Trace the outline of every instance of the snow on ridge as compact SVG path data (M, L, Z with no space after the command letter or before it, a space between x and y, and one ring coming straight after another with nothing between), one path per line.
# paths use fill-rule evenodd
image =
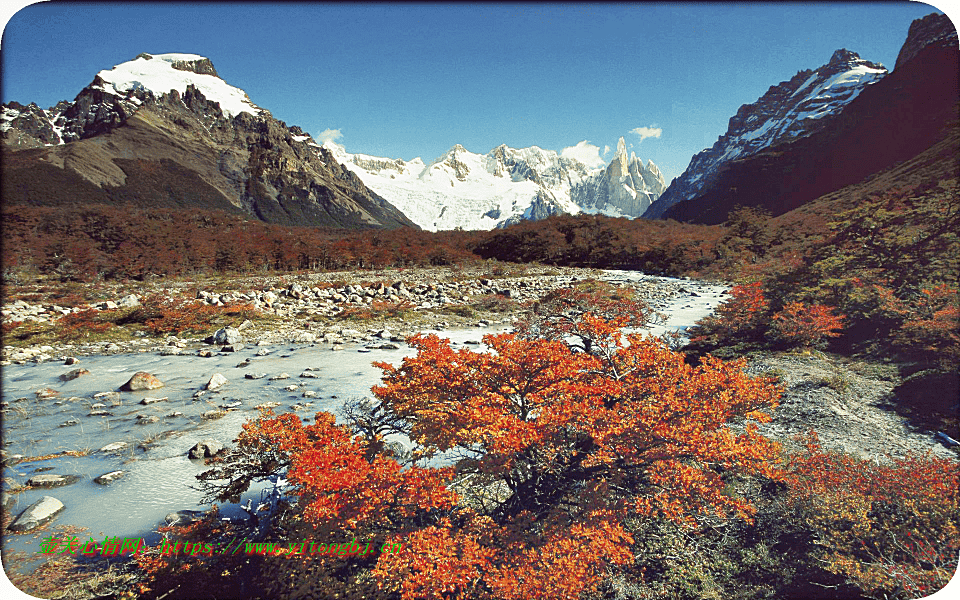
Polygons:
M149 59L142 55L133 60L117 65L113 69L100 71L97 76L104 82L102 90L122 96L132 90L147 90L158 96L176 89L181 94L185 93L188 85L194 85L208 100L219 103L224 114L230 118L242 112L258 115L262 110L251 102L244 91L228 84L218 77L210 74L201 74L175 69L173 65L177 63L205 60L201 55L170 53L154 55Z
M419 157L411 161L348 153L343 146L334 142L325 142L324 146L340 162L359 177L365 185L386 199L420 227L433 231L454 229L487 230L523 219L538 219L556 213L577 214L583 212L616 216L625 216L620 207L610 204L610 198L596 203L595 191L607 188L599 181L607 176L605 168L592 168L571 157L535 146L517 149L501 144L485 154L476 154L457 144L427 165ZM623 190L622 196L637 199L641 191L649 198L650 192L630 189ZM588 196L593 200L582 206L580 200ZM618 187L624 186L624 181L617 181Z

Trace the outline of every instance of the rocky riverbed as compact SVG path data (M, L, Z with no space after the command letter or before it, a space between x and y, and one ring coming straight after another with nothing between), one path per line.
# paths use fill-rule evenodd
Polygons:
M367 341L371 333L385 330L402 335L420 329L482 326L514 320L514 309L558 288L567 287L579 281L600 278L603 272L590 269L529 267L518 275L495 275L483 269L442 268L395 271L374 271L319 273L286 278L246 278L229 282L229 290L200 287L203 283L180 283L160 290L174 297L190 289L192 296L210 306L246 303L273 319L239 325L246 343L353 343ZM4 345L0 365L57 360L64 356L166 351L172 353L203 348L203 338L189 337L145 338L84 344ZM137 306L144 294L118 292L118 297L70 308L48 303L33 304L20 300L2 305L3 323L52 324L65 315L91 309L107 311ZM690 295L682 280L647 277L629 283L652 308L662 311L679 296ZM375 308L392 305L404 308L402 318L376 313ZM374 313L361 319L338 319L362 311L369 308Z

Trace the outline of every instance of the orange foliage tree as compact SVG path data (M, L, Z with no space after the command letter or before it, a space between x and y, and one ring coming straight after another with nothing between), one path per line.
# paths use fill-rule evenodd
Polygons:
M379 403L367 403L358 436L323 412L307 427L293 414L250 422L238 441L248 475L262 475L284 469L299 498L298 514L313 530L403 543L401 554L380 554L372 570L382 596L404 598L576 598L596 588L610 568L633 562L632 536L627 524L636 519L666 519L693 528L699 515L710 514L751 518L751 503L731 491L730 478L745 475L777 477L777 445L759 434L754 421L765 421L780 392L771 380L746 376L743 362L725 362L709 357L695 368L659 340L622 334L615 318L612 322L585 311L577 317L577 332L590 338L591 353L558 340L503 334L484 336L489 351L456 350L437 336L414 336L408 341L418 352L397 366L382 364L383 382L372 390ZM247 482L238 477L226 485L235 497ZM392 434L403 434L413 447L402 450ZM220 467L208 477L222 481L232 476Z
M769 328L768 335L771 339L791 345L810 347L817 345L826 338L837 337L843 325L843 319L833 314L832 309L823 305L806 305L800 302L788 302L781 311L774 314Z
M701 320L693 331L692 341L699 344L722 345L738 343L759 344L770 342L776 345L791 347L816 347L824 344L828 338L838 337L845 321L834 313L832 308L822 304L808 304L794 301L785 303L780 310L776 310L765 294L762 282L736 285L729 291L730 298L718 306L714 314Z
M402 597L477 597L524 598L535 591L543 597L574 598L597 585L607 566L631 561L631 534L622 524L629 515L664 518L687 524L701 511L748 516L751 509L746 501L729 494L723 474L748 473L772 476L775 446L748 424L737 434L728 425L736 418L763 419L779 393L768 380L747 378L741 364L709 359L695 369L659 341L622 333L612 323L585 311L576 320L576 332L595 352L578 352L559 340L530 339L512 334L490 335L483 339L493 352L454 351L448 341L431 336L410 339L418 354L398 367L382 364L385 382L373 391L390 412L411 423L408 433L425 459L441 455L455 461L454 487L461 495L458 511L406 538L410 551L377 566L376 572L385 590L399 591Z
M728 293L730 298L719 305L713 314L701 320L693 332L693 341L698 342L709 341L713 343L724 341L754 341L762 339L764 328L769 317L769 302L764 294L762 283L754 282L747 284L739 284L732 287Z
M591 280L571 288L561 288L549 293L533 305L528 318L519 321L514 327L520 336L530 339L566 340L573 348L590 354L596 350L593 345L594 340L606 337L602 331L597 331L595 326L599 325L605 331L627 327L641 328L663 317L653 311L628 288L619 287L600 281ZM587 313L594 318L583 318Z

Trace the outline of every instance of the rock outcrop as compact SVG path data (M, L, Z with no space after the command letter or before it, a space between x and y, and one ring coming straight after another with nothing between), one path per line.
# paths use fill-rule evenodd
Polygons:
M951 46L956 47L958 43L958 33L956 28L948 17L944 14L933 13L920 19L913 21L908 31L907 38L898 55L895 65L895 71L911 60L924 48L931 45Z

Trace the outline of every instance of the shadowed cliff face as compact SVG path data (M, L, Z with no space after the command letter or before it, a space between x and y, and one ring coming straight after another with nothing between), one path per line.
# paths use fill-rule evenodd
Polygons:
M678 203L665 212L664 217L699 223L715 224L723 222L731 209L737 205L763 207L778 215L914 157L946 138L957 125L958 118L960 55L955 42L929 45L883 80L867 89L840 114L836 116L820 131L808 137L774 147L744 160L731 162L713 181L709 189L693 199Z
M665 217L672 206L680 202L689 201L710 192L718 175L735 163L763 153L771 148L811 135L829 126L831 116L838 114L861 94L882 80L888 73L882 65L865 60L852 51L840 49L833 54L828 62L815 70L800 71L789 80L770 87L766 93L754 103L743 105L730 120L726 133L711 147L695 155L687 168L650 207L643 216L650 218Z
M699 178L697 190L675 181L660 199L673 205L663 205L655 216L697 223L716 224L724 222L730 210L738 205L763 207L776 216L912 158L946 138L957 125L960 94L958 87L958 53L957 33L948 19L941 15L931 15L913 22L894 71L864 88L838 112L820 119L818 129L803 136L782 140L748 156L738 156L716 165ZM692 165L706 152L694 158Z
M245 213L270 223L355 228L388 228L415 225L389 203L368 188L297 127L288 127L261 108L231 116L191 84L182 94L175 89L159 95L145 89L132 89L121 95L98 75L72 102L63 102L48 111L12 103L4 106L3 157L3 197L6 202L51 205L80 202L131 202L138 205L214 209ZM208 59L172 62L171 68L216 77L216 71Z

